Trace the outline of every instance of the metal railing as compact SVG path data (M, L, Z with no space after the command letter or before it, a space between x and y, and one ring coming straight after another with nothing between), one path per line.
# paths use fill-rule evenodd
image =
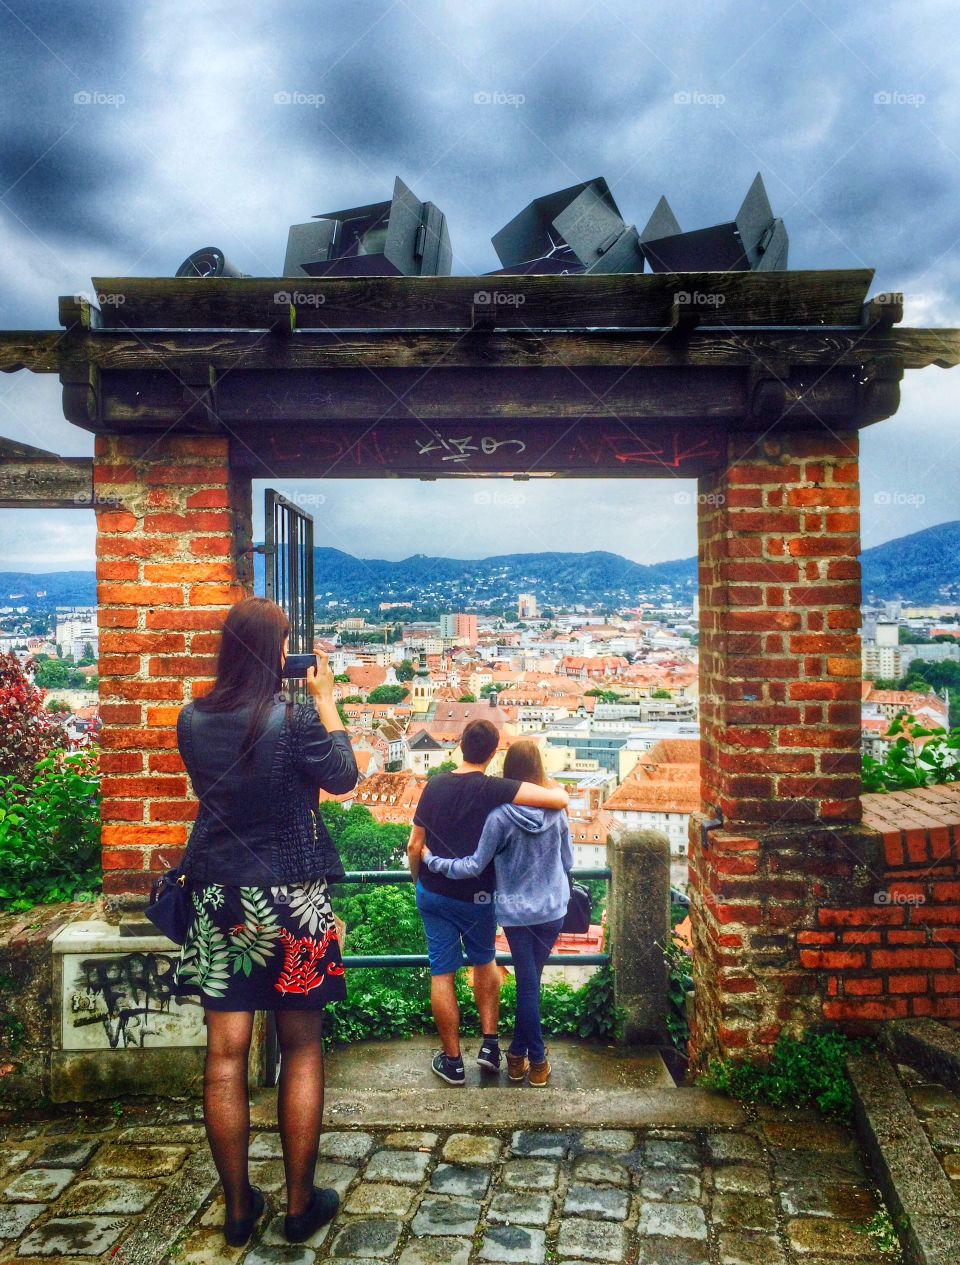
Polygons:
M342 960L346 968L369 968L424 967L430 965L426 954L364 955L354 955L344 954ZM377 871L351 871L333 887L343 884L395 885L414 882L411 873L404 869ZM547 960L547 965L596 966L609 964L610 958L609 952L588 954L552 954ZM610 867L577 868L571 871L572 878L582 880L609 880L611 875ZM513 966L512 954L498 953L495 960L499 965Z

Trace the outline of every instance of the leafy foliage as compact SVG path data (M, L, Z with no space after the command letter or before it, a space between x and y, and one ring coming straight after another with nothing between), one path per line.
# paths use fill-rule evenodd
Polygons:
M946 783L960 780L960 726L948 731L940 726L926 727L918 723L911 714L894 719L887 732L897 736L880 761L869 755L863 756L863 790L873 792L886 792Z
M10 775L0 777L0 910L21 911L40 904L66 900L93 899L101 886L99 795L96 751L89 749L72 754L57 752L38 762L31 778L21 781Z
M22 664L13 651L0 655L0 775L8 775L20 784L32 780L35 765L54 750L67 746L66 735L60 722L44 709L41 691L32 684L26 673L34 666L31 659Z
M672 936L666 946L661 946L667 966L668 978L668 1008L666 1018L667 1031L674 1046L681 1050L685 1050L689 1037L689 1028L687 1019L686 994L693 986L691 959L679 940Z
M853 1105L852 1092L845 1066L847 1056L871 1048L871 1041L847 1038L841 1033L829 1032L824 1034L808 1033L800 1040L781 1035L773 1048L768 1062L750 1060L738 1061L712 1059L708 1069L697 1078L700 1085L720 1091L747 1102L762 1101L778 1106L815 1106L826 1115L845 1120L852 1119Z
M428 770L426 776L428 780L440 773L451 772L457 768L455 761L446 760Z
M374 704L397 704L403 701L409 694L409 690L404 685L388 685L384 684L374 688L367 696L367 702Z

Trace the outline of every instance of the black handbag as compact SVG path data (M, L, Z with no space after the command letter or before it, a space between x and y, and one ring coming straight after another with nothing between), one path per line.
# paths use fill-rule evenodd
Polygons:
M582 883L570 882L571 892L568 906L561 931L562 934L586 934L590 929L592 917L592 899L589 890Z
M180 866L175 866L158 877L151 886L150 901L144 912L147 918L172 942L182 945L186 939L191 909L185 874Z

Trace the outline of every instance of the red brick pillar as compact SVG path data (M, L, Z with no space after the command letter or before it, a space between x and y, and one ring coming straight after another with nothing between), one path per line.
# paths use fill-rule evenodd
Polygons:
M860 660L859 500L856 434L837 436L823 429L761 436L732 435L726 468L701 481L699 500L701 750L703 817L692 819L690 846L695 989L694 1053L764 1049L788 1025L796 1032L818 1015L816 978L801 969L795 936L798 928L811 925L813 903L840 903L860 846Z
M97 502L97 560L100 694L101 700L102 839L105 892L116 907L141 905L155 873L176 863L196 810L176 747L175 723L180 706L209 685L219 638L218 630L227 609L250 589L250 555L241 553L250 541L250 482L231 477L226 437L98 435L93 469Z

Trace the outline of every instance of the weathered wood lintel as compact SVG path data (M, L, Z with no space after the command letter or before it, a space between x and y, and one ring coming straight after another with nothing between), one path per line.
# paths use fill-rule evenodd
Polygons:
M11 450L30 447L3 441L0 445L0 508L93 508L96 504L94 495L92 458L67 458L45 453L39 458L17 453Z
M595 365L664 367L679 366L707 370L724 366L743 367L772 357L794 365L860 365L877 356L900 355L907 370L936 365L945 369L960 364L960 329L892 328L887 334L861 328L718 328L701 325L678 340L666 337L664 330L578 331L496 331L468 339L458 330L345 332L297 331L279 339L256 331L175 331L130 333L126 331L0 331L0 371L77 374L88 364L117 371L166 368L193 382L204 376L209 365L224 373L236 368L297 370L360 367L381 370L399 368L521 366L538 367L560 364L576 367Z

